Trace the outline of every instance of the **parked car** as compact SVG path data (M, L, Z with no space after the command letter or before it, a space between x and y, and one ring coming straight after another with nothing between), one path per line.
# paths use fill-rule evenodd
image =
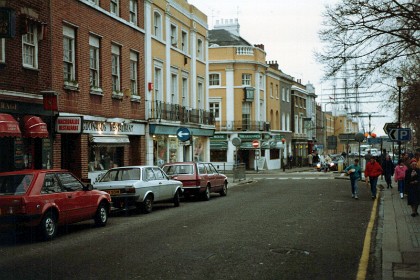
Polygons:
M171 180L158 166L128 166L126 167L120 167L109 169L98 182L94 183L95 188L109 193L113 202L113 206L120 209L127 209L134 206L140 211L144 213L148 213L152 212L154 202L172 201L175 207L180 206L180 197L182 194L182 183L179 181Z
M57 235L58 225L74 223L90 219L94 219L96 225L101 226L105 226L107 222L111 201L110 195L104 192L96 190L92 190L92 185L85 186L81 181L68 171L64 170L23 170L19 171L7 172L0 173L0 224L6 224L19 227L22 226L36 228L43 239L48 240L52 239Z
M165 163L162 167L166 174L175 180L180 180L183 184L183 193L186 198L192 195L199 195L205 200L210 200L210 193L218 193L222 196L226 196L228 189L228 181L227 176L218 172L212 163L202 162L177 162L175 163Z

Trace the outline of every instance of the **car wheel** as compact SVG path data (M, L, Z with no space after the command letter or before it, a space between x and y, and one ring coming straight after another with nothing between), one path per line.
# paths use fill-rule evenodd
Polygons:
M174 194L173 202L175 207L179 207L180 205L180 198L179 191L176 191L175 196Z
M150 213L152 212L153 204L153 199L151 195L148 195L141 204L141 211L146 214Z
M40 236L45 241L54 239L57 233L57 220L54 214L50 211L49 211L44 214L44 215L39 226L39 230Z
M108 209L105 203L100 203L96 212L94 219L96 226L100 226L102 227L106 225L108 218Z
M203 196L202 196L204 201L209 201L210 199L210 187L208 184L205 191L203 194Z
M224 182L222 190L220 192L220 196L226 196L227 194L228 189L226 188L228 188L227 185L229 183L225 182Z

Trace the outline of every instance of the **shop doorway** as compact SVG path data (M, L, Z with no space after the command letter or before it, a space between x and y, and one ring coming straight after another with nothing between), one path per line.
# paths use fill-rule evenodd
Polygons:
M0 172L11 171L15 170L14 161L14 139L16 138L7 137L4 137L0 138L0 168Z

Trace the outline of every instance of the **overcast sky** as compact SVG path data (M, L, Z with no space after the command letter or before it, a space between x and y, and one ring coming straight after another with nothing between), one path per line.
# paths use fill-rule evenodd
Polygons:
M332 87L329 83L321 83L322 74L322 65L316 62L314 52L322 49L318 34L323 22L322 13L327 5L332 5L339 0L261 0L257 1L253 0L187 0L190 4L194 5L208 16L209 29L212 29L217 20L238 18L240 26L240 35L251 44L264 44L267 61L277 61L281 70L297 79L301 79L303 84L312 83L318 96L328 96ZM382 126L388 119L372 119L372 127L377 135L383 135ZM329 104L326 109L332 110ZM364 123L367 127L367 119Z

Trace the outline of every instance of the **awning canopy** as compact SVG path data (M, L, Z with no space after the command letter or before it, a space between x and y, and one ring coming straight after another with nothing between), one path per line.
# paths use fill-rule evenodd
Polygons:
M24 116L23 121L24 119L24 131L23 135L24 137L33 138L47 138L50 136L49 135L46 123L44 123L40 117L27 115L28 116Z
M21 131L19 127L19 123L14 119L12 115L3 113L0 113L0 137L20 137L21 135Z
M103 145L122 146L130 143L129 139L127 135L123 135L119 136L91 136L89 141L95 145Z

